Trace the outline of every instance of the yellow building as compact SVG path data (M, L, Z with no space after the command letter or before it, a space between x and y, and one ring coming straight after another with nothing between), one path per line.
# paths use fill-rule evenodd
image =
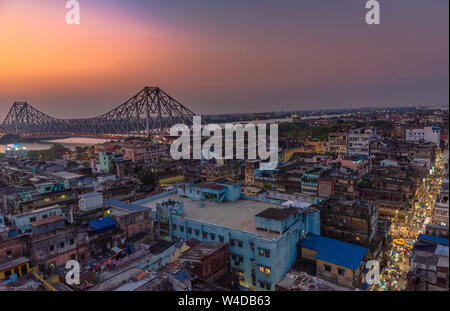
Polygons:
M323 141L316 139L308 139L306 143L306 149L308 150L312 150L309 152L318 153L325 153L325 144Z
M30 270L30 259L29 259L25 257L22 257L15 259L2 264L0 264L0 280L2 280L9 279L10 275L17 274L19 278L23 275L28 274Z
M166 186L176 182L182 181L184 180L184 176L180 174L180 175L173 176L165 178L163 178L159 180L159 185L162 186Z

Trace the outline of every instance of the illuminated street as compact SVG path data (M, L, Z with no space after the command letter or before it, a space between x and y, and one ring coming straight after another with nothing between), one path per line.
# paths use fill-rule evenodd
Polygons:
M392 221L390 233L393 239L391 246L386 255L388 259L386 265L380 275L381 286L376 289L383 291L389 291L404 290L406 285L406 275L409 269L409 252L412 248L419 234L424 233L425 227L431 220L434 208L434 204L436 197L439 193L442 182L442 176L444 165L443 153L439 149L436 153L436 159L427 177L422 180L417 190L414 208L414 215L407 227L393 219Z

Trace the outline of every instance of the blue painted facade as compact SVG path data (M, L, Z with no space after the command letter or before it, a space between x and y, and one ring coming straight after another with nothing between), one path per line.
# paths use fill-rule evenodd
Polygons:
M62 215L62 209L59 207L52 207L48 208L39 209L30 213L19 214L11 216L12 223L20 232L24 232L31 231L31 222L49 218L53 216L58 216Z
M158 254L155 254L154 256L138 265L139 268L145 270L149 271L151 270L156 271L163 267L171 262L171 256L175 251L175 245L173 245L168 248L162 252Z
M211 199L218 202L227 201L235 202L241 198L241 184L239 183L234 184L220 183L203 183L197 184L191 183L187 183L177 189L178 195L188 197L194 199L200 200L204 200ZM217 189L206 186L208 184L214 184L217 188Z
M255 216L255 225L267 229L280 232L280 235L274 234L275 239L266 239L256 233L243 231L184 217L183 201L162 201L157 203L157 210L153 215L160 225L160 234L166 233L169 239L179 244L192 238L205 242L223 242L230 243L231 269L240 276L241 285L256 290L275 290L275 285L284 278L286 274L291 268L297 257L297 245L299 238L309 232L320 235L320 212L314 209L308 210L301 210L289 217L280 221ZM186 190L180 191L186 196ZM194 193L194 197L198 197L198 193Z

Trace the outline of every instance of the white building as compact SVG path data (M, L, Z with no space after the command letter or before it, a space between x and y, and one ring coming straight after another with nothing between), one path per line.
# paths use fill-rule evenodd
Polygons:
M448 227L449 225L449 193L448 189L443 191L437 196L437 197L435 202L433 216L433 223L436 225L444 226Z
M85 211L89 211L97 209L103 207L103 196L101 193L97 192L90 192L92 193L88 193L80 195L79 196L79 206L80 210Z
M377 138L375 129L369 128L361 128L357 129L350 129L348 133L348 143L347 152L348 156L354 156L365 155L370 156L370 143L376 140Z
M439 146L440 140L440 128L436 126L428 126L430 127L416 128L407 128L406 131L406 141L423 142L430 142L434 143Z

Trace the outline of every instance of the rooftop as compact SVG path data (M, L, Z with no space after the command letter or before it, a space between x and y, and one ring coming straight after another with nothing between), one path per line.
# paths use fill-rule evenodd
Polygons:
M205 182L203 183L199 183L194 185L194 187L199 188L204 188L208 189L217 190L225 189L226 187L213 182Z
M423 240L427 242L430 242L440 244L447 246L449 246L449 239L442 238L434 236L422 234L419 234L418 239L419 240Z
M92 192L88 193L82 194L77 197L81 198L89 198L93 197L102 196L102 194L98 192Z
M361 262L364 258L368 250L367 248L325 237L310 233L308 233L306 238L297 244L303 247L318 251L314 258L328 262L353 270L357 270Z
M105 205L112 206L110 207L117 208L123 210L125 210L131 212L138 212L148 210L148 207L145 207L145 205L139 205L131 203L124 202L116 199L113 199L105 201Z
M286 208L282 209L278 208L269 208L254 216L265 218L282 221L288 218L292 215L298 212L298 209L294 208Z
M290 271L286 275L277 285L282 288L287 290L296 291L348 291L349 289L337 285L326 281L305 272Z
M71 179L73 179L83 177L83 175L78 174L65 171L60 171L62 172L55 172L51 174L55 176L66 180Z
M29 259L25 257L22 257L15 259L2 264L0 264L0 271L3 271L8 269L25 263L30 262L30 259Z
M176 243L164 240L154 240L149 243L149 250L153 253L158 254L163 252L170 247Z
M175 201L179 201L184 203L185 218L196 220L211 224L252 233L266 239L276 239L281 235L274 233L256 230L255 221L254 216L269 208L274 208L283 209L281 205L251 200L242 199L232 202L227 201L219 203L208 201L202 201L181 197L176 194L171 194L149 202L141 204L144 206L150 207L156 212L156 203L170 199Z
M180 257L181 260L186 260L190 261L199 262L204 258L214 253L225 245L227 244L225 243L207 242L201 242L190 249L183 253Z
M52 216L52 217L44 219L43 219L36 221L30 223L31 226L39 226L47 224L52 223L66 219L62 216Z

